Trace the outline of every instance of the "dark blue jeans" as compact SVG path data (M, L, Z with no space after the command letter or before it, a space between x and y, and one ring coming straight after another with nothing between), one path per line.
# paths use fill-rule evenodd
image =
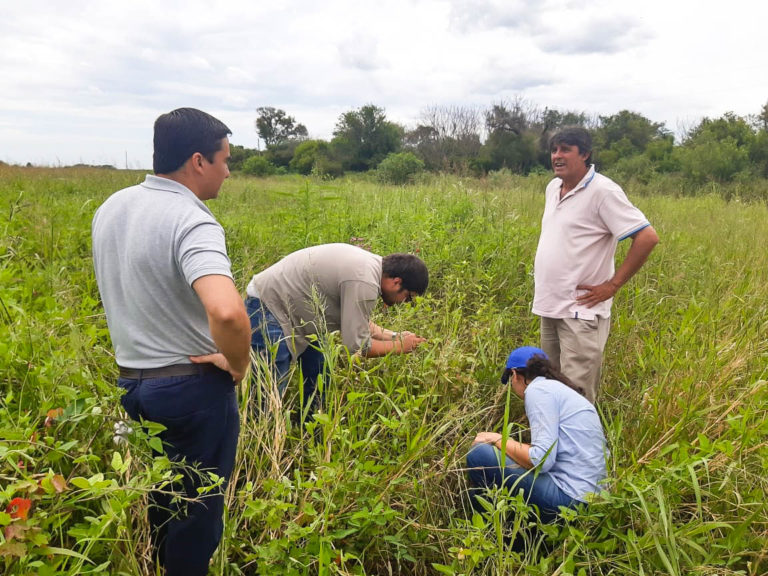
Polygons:
M252 348L257 355L267 355L280 395L284 396L290 377L291 355L287 341L277 318L261 302L258 298L248 297L245 301L247 311L250 318L252 335L251 342ZM322 399L315 394L317 387L317 380L324 367L324 357L320 350L309 346L298 358L298 362L303 378L303 406L311 406L313 410L322 405ZM254 373L257 367L251 366Z
M179 468L183 476L182 486L151 492L148 512L154 550L160 564L164 566L166 576L207 574L209 562L222 537L225 484L233 470L240 426L235 387L230 373L217 370L197 375L146 379L118 379L118 385L126 390L120 402L133 420L143 419L162 424L167 428L160 434L167 456L174 462L185 460L186 466ZM201 496L196 489L200 486L210 485L209 471L226 479L224 485ZM172 491L177 490L195 501L173 501Z
M528 503L538 507L540 517L543 522L551 522L555 520L559 511L559 506L576 507L580 502L563 492L554 482L549 474L540 473L536 476L534 470L527 470L519 466L509 457L505 457L505 467L501 468L501 452L494 446L485 443L473 445L466 458L469 478L472 485L470 492L473 506L478 512L483 510L476 499L484 493L487 488L496 487L514 488L515 493L522 489Z

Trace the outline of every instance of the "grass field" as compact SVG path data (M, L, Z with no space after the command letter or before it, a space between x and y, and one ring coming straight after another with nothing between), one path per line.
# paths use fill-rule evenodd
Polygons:
M412 355L364 361L349 358L333 336L325 346L334 377L326 385L329 409L304 431L292 424L286 409L274 407L265 417L253 418L242 392L242 429L237 467L229 489L225 535L211 570L211 574L483 574L658 574L768 574L768 384L768 211L763 203L726 202L715 191L696 197L676 197L631 186L630 195L659 231L661 242L642 271L617 295L599 405L611 448L607 489L584 514L544 528L546 539L530 537L522 553L504 546L506 536L525 529L525 504L516 496L499 495L489 517L471 516L462 461L476 430L501 430L507 420L512 434L523 433L522 404L497 383L501 365L511 347L538 342L538 322L530 313L533 262L547 176L523 178L501 173L482 180L435 177L409 187L387 187L359 178L325 182L286 176L267 180L232 177L210 207L224 226L239 288L243 291L251 275L295 249L319 243L355 240L377 253L418 252L431 268L430 290L412 306L377 312L376 321L390 329L408 329L430 339ZM0 571L4 574L145 574L151 571L144 509L147 489L173 475L166 461L149 456L158 430L135 431L126 444L113 444L113 425L121 419L114 361L90 261L90 220L95 209L111 192L144 179L141 172L0 167L0 527Z

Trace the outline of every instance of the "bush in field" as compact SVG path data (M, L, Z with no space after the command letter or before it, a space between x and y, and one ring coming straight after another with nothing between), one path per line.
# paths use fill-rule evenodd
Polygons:
M312 169L312 174L316 176L334 178L342 176L344 173L342 162L331 155L318 155Z
M761 130L757 135L750 149L750 158L756 169L763 177L768 178L768 130Z
M644 155L636 155L620 159L613 167L605 172L615 180L620 182L633 179L646 184L652 179L654 172L652 162Z
M289 166L292 171L300 174L307 175L311 173L317 162L320 157L327 157L330 153L330 148L327 142L320 140L308 140L300 143L295 150Z
M252 156L244 161L242 168L243 173L250 175L263 177L275 174L276 170L275 166L262 156Z
M652 163L655 170L660 173L666 173L678 171L680 169L679 160L675 155L674 150L674 137L671 135L660 139L654 140L647 145L644 154Z
M697 138L695 143L676 149L683 176L698 184L710 181L723 183L733 181L737 174L744 172L749 168L749 150L745 147L739 146L737 140L729 136L722 140L718 140L713 134L707 134Z
M483 146L478 157L473 165L478 173L506 168L521 174L527 174L537 161L538 143L535 135L528 132L519 134L509 131L498 130L490 134Z
M389 154L379 165L376 171L376 175L378 180L385 183L396 184L404 184L410 182L420 173L424 171L424 162L411 152L400 152L402 153Z
M230 144L230 159L228 160L228 164L231 171L242 171L243 163L249 158L258 155L258 151L254 149L249 149L239 145L234 144Z

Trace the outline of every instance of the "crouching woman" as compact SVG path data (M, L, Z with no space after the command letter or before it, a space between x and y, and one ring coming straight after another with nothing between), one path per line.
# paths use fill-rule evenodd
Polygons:
M535 347L516 348L509 356L501 380L504 385L510 382L513 392L523 400L531 432L531 445L510 438L502 445L502 435L494 432L479 432L467 457L467 463L473 506L480 511L476 498L489 487L506 487L516 493L522 489L528 503L537 506L542 522L552 522L556 517L560 506L573 508L586 501L588 494L598 492L598 484L605 476L605 438L598 414L581 389L552 367L545 352ZM502 468L502 449L506 455Z

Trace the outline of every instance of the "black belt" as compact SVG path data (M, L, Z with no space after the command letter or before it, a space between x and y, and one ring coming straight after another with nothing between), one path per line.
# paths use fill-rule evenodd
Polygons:
M119 377L133 380L159 378L179 376L191 376L221 370L211 363L191 364L176 364L158 368L140 369L136 369L119 367Z

